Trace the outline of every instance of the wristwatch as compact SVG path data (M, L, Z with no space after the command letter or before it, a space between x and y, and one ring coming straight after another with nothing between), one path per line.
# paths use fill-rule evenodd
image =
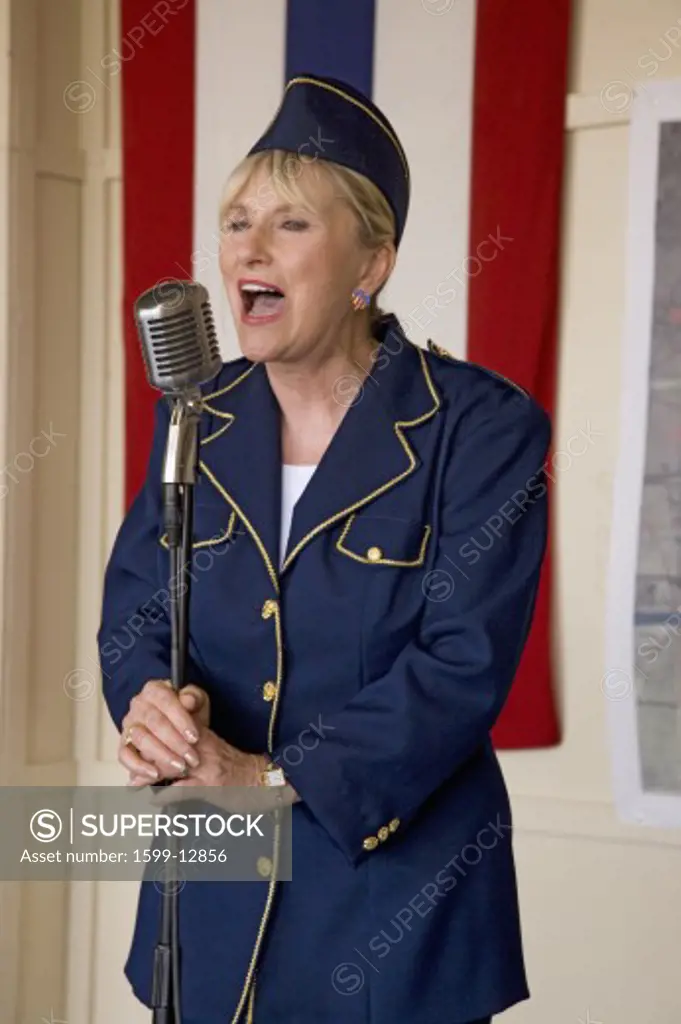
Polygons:
M269 762L265 769L261 772L260 777L261 784L268 787L282 787L286 785L287 781L283 769L272 762Z

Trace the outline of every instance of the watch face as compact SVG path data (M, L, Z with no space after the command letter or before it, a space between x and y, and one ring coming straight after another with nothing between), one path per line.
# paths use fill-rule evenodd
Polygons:
M266 771L264 774L265 784L271 787L286 785L286 781L283 770L280 768L275 768Z

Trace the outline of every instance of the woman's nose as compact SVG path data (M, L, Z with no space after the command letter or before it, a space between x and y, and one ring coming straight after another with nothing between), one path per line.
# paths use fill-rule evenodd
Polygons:
M252 227L246 234L243 239L243 245L240 251L241 262L247 266L265 264L269 262L270 257L267 233L264 228L256 227Z

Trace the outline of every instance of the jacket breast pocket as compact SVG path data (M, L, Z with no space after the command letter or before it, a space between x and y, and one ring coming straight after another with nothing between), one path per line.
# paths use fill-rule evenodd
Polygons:
M352 514L346 522L336 543L337 550L346 557L369 566L386 566L416 568L424 564L431 529L430 525L414 520L364 514Z
M235 540L239 532L235 530L236 522L236 513L227 506L213 503L204 505L197 503L194 509L193 536L192 550L210 548L217 551L223 550ZM163 533L159 538L160 545L168 550L167 534Z

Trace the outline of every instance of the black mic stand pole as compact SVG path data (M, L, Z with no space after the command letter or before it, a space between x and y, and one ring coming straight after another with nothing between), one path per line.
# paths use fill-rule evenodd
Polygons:
M188 643L188 620L191 574L187 571L190 565L193 521L193 492L197 468L198 423L201 415L201 393L197 388L179 395L168 396L172 407L162 478L163 486L164 523L170 555L170 573L169 586L171 629L171 682L177 693L185 683ZM174 869L179 863L179 845L177 835L170 838L169 876L163 882L159 940L154 951L152 994L153 1024L181 1024L178 900L179 888L174 877Z

